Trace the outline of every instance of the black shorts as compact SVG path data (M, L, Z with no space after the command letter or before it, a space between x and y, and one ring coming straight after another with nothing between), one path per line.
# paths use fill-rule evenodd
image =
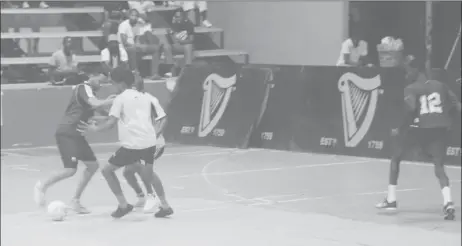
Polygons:
M166 147L159 147L161 148L157 148L155 153L154 156L154 160L156 160L162 156L164 152L165 148Z
M63 163L65 168L77 168L78 161L92 161L96 163L97 159L92 149L87 141L84 137L80 135L62 134L59 133L55 135L58 149L60 153L61 157Z
M447 142L449 135L449 130L446 128L412 128L412 127L398 134L394 139L392 148L393 154L393 158L400 160L413 148L418 148L428 157L435 159L442 159L446 156L446 152Z
M123 147L119 148L115 153L109 160L109 163L116 166L122 167L128 165L134 164L140 161L144 161L146 165L147 164L153 164L154 162L154 155L156 151L156 146L154 146L149 148L143 149L130 149Z

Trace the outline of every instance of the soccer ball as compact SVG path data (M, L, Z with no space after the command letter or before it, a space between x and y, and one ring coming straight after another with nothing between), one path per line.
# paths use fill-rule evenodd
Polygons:
M67 214L67 207L65 203L61 201L53 201L48 205L47 212L50 217L53 221L63 221L65 218Z

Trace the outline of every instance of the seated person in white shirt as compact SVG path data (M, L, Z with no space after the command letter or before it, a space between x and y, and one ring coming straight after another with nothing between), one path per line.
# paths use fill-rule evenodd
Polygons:
M119 66L128 67L128 57L127 53L124 48L118 41L117 35L113 34L111 34L108 38L108 43L106 48L101 51L101 60L103 68L104 73L107 74L113 69Z
M129 12L129 18L120 24L118 30L119 41L124 47L128 56L130 69L138 72L138 61L145 55L152 55L151 66L151 75L150 79L160 79L158 71L162 48L166 45L168 45L166 35L155 36L150 29L150 25L141 25L140 27L139 12L135 9L131 9Z
M360 39L357 31L353 31L348 39L343 42L341 49L340 56L337 62L337 66L361 66L365 65L365 59L368 54L368 45L366 41Z

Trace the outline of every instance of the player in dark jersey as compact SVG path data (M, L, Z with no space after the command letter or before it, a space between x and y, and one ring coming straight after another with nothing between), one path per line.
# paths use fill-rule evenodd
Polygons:
M455 110L461 111L461 105L454 93L443 83L435 80L427 80L422 68L415 59L411 59L406 65L407 77L412 83L406 87L404 91L406 111L402 124L396 129L392 129L392 135L394 139L390 168L389 185L387 198L382 202L376 205L377 208L392 210L397 209L396 194L396 187L399 174L400 163L403 157L411 148L420 147L423 152L433 160L435 174L439 181L443 193L445 219L449 220L453 220L455 216L455 211L451 196L449 185L449 181L444 168L444 161L446 153L446 143L451 125L451 114Z
M52 186L58 182L71 177L76 173L78 161L82 161L86 166L71 203L70 207L78 213L90 213L87 209L80 204L80 198L87 185L99 167L97 160L93 151L85 138L77 129L78 124L82 121L86 122L94 114L95 110L111 104L115 96L111 96L104 100L99 100L94 96L94 92L100 88L100 82L105 79L104 75L92 75L88 81L75 87L69 103L58 127L55 135L58 149L60 153L64 168L43 182L39 181L35 186L34 193L36 203L40 206L44 206L46 202L45 199L45 192Z

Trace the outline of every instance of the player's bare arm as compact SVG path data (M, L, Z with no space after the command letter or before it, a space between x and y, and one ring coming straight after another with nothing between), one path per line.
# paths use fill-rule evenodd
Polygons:
M81 121L78 127L77 131L78 131L84 134L99 132L108 130L112 128L117 124L118 118L117 118L113 116L108 116L105 121L103 121L98 124L92 124L85 122Z
M461 112L461 103L459 102L457 97L454 92L448 89L448 97L454 107L460 112Z
M160 119L156 120L155 125L155 129L157 136L158 137L163 134L163 132L167 122L167 116L164 117Z

